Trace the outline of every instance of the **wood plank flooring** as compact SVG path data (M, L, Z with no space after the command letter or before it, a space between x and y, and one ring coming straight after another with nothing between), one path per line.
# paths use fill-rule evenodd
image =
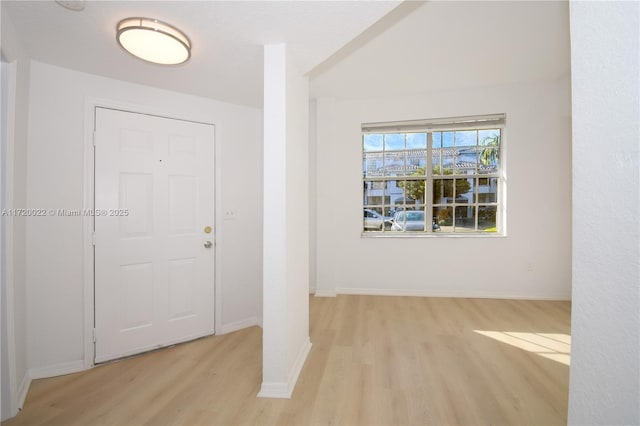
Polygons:
M261 382L261 328L255 327L222 336L215 336L104 365L82 373L34 381L22 412L2 424L7 426L32 425L442 425L543 425L566 424L569 378L570 302L365 296L339 296L335 298L310 298L310 337L313 345L291 400L256 398Z

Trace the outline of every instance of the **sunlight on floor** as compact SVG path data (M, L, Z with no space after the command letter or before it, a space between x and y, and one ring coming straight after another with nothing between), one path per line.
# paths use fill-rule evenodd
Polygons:
M536 354L549 359L562 363L566 365L570 365L570 351L571 339L570 335L557 333L541 333L511 332L475 330L473 330L477 333L482 335Z

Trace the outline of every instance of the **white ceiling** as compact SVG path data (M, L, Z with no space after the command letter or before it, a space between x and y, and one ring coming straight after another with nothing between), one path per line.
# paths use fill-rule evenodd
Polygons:
M13 23L24 47L32 58L47 63L85 72L240 104L261 107L263 90L263 44L287 42L302 72L308 72L398 5L400 0L375 1L87 1L84 10L79 12L64 9L52 0L40 1L2 1L2 13L7 15ZM115 42L115 26L120 19L133 16L148 17L163 20L183 30L191 39L193 47L191 60L184 65L165 67L146 63L125 53Z
M3 14L8 14L30 56L39 61L90 73L261 108L263 89L263 44L284 42L288 44L302 70L311 75L311 97L355 98L405 95L432 91L489 86L567 77L570 69L568 1L399 1L113 1L87 1L83 12L65 10L52 0L32 1L2 1ZM193 43L192 59L182 66L166 67L145 63L125 53L115 42L115 27L118 20L131 16L146 16L166 21L186 31Z
M434 91L493 86L525 82L567 78L570 71L569 11L568 1L430 1L399 17L390 26L388 21L406 5L400 6L345 47L331 60L312 71L311 95L315 97L358 98L407 95Z

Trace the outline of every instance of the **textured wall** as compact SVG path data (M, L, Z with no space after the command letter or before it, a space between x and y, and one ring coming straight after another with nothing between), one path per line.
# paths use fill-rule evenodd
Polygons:
M640 263L640 179L639 149L640 145L639 120L639 20L640 6L638 2L571 2L571 29L573 128L573 265L572 354L570 376L569 424L627 425L640 424Z

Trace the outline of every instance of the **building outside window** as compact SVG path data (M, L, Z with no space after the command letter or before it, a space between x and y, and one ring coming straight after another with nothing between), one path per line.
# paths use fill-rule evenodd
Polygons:
M503 207L504 199L503 136L506 119L504 113L495 115L383 123L362 124L363 170L363 231L370 235L383 233L404 234L503 234Z

